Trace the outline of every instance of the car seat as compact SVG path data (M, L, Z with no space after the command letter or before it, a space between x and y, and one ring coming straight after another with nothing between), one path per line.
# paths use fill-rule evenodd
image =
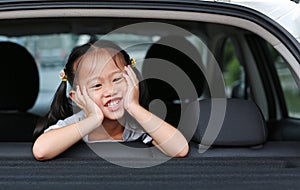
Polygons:
M2 60L0 64L2 72L0 76L1 87L0 100L0 141L30 141L34 138L32 138L36 120L38 116L27 112L34 104L37 98L39 90L39 76L37 66L35 61L31 54L22 46L12 42L0 42L0 55Z
M205 99L191 103L186 109L182 120L185 126L189 126L190 130L195 132L191 141L195 142L204 147L209 145L227 147L257 147L262 145L267 141L268 132L265 120L258 106L253 101L249 100L229 98L222 101L219 99L215 99L214 102L215 110L214 115L211 115L212 107L212 99ZM221 111L223 108L219 106L225 106L225 114L223 119ZM208 133L208 125L210 123L210 130ZM196 130L192 129L196 126ZM217 125L220 124L220 129Z
M176 127L178 125L182 111L187 103L193 101L201 96L204 88L205 80L201 67L202 63L201 55L194 45L183 36L170 35L163 37L151 46L147 52L142 68L142 75L146 82L149 92L149 102L158 99L164 103L165 107L158 107L150 112L154 112L158 116L162 115L164 120ZM162 108L166 108L166 112L165 115L161 113Z

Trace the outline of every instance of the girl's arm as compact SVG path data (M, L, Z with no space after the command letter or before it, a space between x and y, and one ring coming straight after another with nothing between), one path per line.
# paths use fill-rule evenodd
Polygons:
M99 126L98 120L92 117L87 117L87 118L76 123L60 128L51 130L42 134L42 135L38 137L34 144L32 149L34 157L38 160L46 160L51 159L55 157L63 152L80 140L86 135L93 131L93 130Z
M189 147L187 142L185 138L180 131L175 128L169 124L153 114L147 110L140 106L136 106L131 108L130 114L138 121L145 130L153 139L153 144L163 152L169 156L176 157L182 157L186 156L189 150Z
M130 66L126 66L124 76L126 79L128 86L127 93L124 104L125 108L131 116L133 116L141 125L144 129L153 139L153 144L163 152L169 156L178 157L182 157L186 156L189 150L188 142L187 141L180 131L175 128L169 124L153 114L141 106L138 101L139 95L138 80L134 72Z
M51 159L55 157L73 145L85 136L101 125L103 120L103 113L90 98L85 87L84 86L82 92L78 86L75 93L73 90L70 94L71 99L82 109L83 109L86 115L85 119L78 122L58 129L54 129L46 132L37 138L32 149L34 157L38 160L44 160Z

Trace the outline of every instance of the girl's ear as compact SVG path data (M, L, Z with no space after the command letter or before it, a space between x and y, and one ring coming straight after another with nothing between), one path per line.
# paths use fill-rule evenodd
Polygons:
M72 89L69 93L69 96L74 103L74 97L76 92L73 90Z

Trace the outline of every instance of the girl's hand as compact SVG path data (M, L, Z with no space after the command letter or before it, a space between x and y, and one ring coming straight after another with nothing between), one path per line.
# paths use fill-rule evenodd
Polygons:
M134 109L135 106L139 106L139 81L131 66L125 66L125 67L123 75L126 80L127 84L127 91L124 100L124 107L130 114L131 112L131 110Z
M85 86L82 87L82 91L79 86L76 86L76 91L72 99L85 113L86 115L86 117L93 117L99 121L99 123L102 123L104 116L102 111L95 102L91 99Z

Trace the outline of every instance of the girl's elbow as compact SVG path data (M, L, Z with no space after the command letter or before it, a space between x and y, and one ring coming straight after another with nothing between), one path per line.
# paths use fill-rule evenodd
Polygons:
M188 155L189 151L189 147L187 144L184 149L177 154L176 153L176 157L181 158L186 157Z
M39 150L37 150L37 149L33 147L32 151L33 153L34 158L37 160L41 161L45 160L45 156L43 152Z
M32 149L32 152L35 159L39 161L42 161L50 159L50 157L48 151L44 148L40 146L35 144Z

